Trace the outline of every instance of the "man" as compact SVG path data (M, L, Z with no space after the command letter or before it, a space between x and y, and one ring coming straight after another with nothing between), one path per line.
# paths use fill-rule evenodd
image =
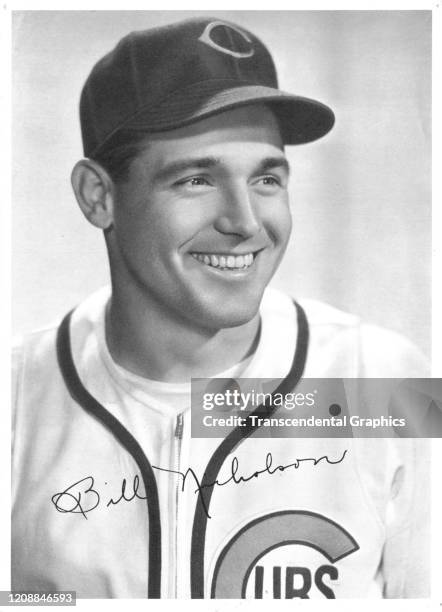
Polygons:
M79 597L225 598L406 597L427 595L425 496L416 496L416 485L425 478L425 452L412 441L258 438L259 426L236 427L223 439L190 437L190 378L281 378L284 391L295 390L301 378L413 377L424 374L424 361L407 341L390 332L361 324L357 318L316 302L297 303L267 286L283 255L291 230L287 185L289 169L283 146L310 142L325 135L334 125L333 111L319 102L279 91L271 54L253 34L230 23L204 18L128 35L94 67L83 89L80 108L85 158L74 167L71 181L81 210L91 223L104 231L113 287L94 294L63 319L59 327L30 335L17 349L14 416L13 583L14 590L76 590Z

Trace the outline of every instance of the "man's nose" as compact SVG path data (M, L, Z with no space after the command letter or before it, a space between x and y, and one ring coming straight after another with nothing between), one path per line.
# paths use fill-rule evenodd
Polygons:
M220 232L224 234L234 234L246 238L250 238L259 232L261 228L258 215L257 215L247 186L242 187L236 187L228 190L223 196L223 200L221 209L215 223L215 228Z

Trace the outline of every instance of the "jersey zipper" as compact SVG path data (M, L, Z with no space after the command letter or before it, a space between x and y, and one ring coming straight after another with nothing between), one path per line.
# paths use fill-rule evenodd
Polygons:
M173 597L177 599L178 583L178 529L179 507L179 489L182 483L180 478L176 477L175 492L175 515L174 538L174 561L175 559L174 568L175 569L174 576L174 592ZM183 436L184 418L183 413L179 413L176 418L175 433L174 435L175 441L174 471L180 472L180 461L182 441Z

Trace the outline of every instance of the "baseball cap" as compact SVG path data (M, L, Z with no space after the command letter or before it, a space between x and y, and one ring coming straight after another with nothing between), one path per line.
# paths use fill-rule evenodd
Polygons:
M207 17L186 20L178 23L146 30L133 32L121 39L114 49L97 62L86 81L81 94L80 115L84 152L87 157L92 157L105 147L120 130L153 133L178 128L223 111L258 102L270 104L278 119L285 144L301 144L313 141L323 136L334 126L334 114L330 108L318 101L279 90L275 67L269 51L255 35L245 29L227 21Z

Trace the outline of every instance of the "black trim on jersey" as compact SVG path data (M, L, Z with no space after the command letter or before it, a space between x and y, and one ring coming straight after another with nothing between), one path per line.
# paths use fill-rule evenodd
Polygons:
M90 394L81 381L75 366L72 354L70 332L71 311L64 318L57 331L57 358L64 381L71 396L83 409L102 423L114 436L134 459L140 469L146 492L149 523L149 547L148 598L161 598L161 524L158 491L152 467L138 442L126 428L103 406ZM257 429L258 425L252 426L249 418L249 424L235 429L221 443L208 462L202 481L196 506L192 533L191 556L191 598L204 598L204 552L208 513L213 487L209 483L214 483L225 459L233 449ZM304 311L298 303L294 302L296 308L298 336L292 364L289 373L273 393L284 394L293 391L301 377L306 363L309 335L308 322ZM261 416L270 416L277 408L261 405L251 414Z
M146 492L149 523L149 543L148 598L161 598L161 525L158 490L153 470L149 461L137 441L127 429L103 406L87 391L80 379L73 360L70 337L70 328L71 310L65 317L59 327L57 334L57 358L64 381L71 396L77 403L106 427L130 454L136 462L141 472Z
M248 418L249 424L243 427L238 427L229 434L218 447L212 456L206 468L201 484L195 512L192 535L191 554L191 598L204 598L204 557L205 541L209 506L213 490L213 485L216 481L219 472L226 458L242 441L253 433L259 426L253 426L250 416L255 415L270 417L276 409L276 406L267 407L262 403ZM298 335L294 358L288 375L272 393L284 395L294 390L300 379L304 370L307 356L309 333L308 322L304 311L298 303L294 302L297 313Z

